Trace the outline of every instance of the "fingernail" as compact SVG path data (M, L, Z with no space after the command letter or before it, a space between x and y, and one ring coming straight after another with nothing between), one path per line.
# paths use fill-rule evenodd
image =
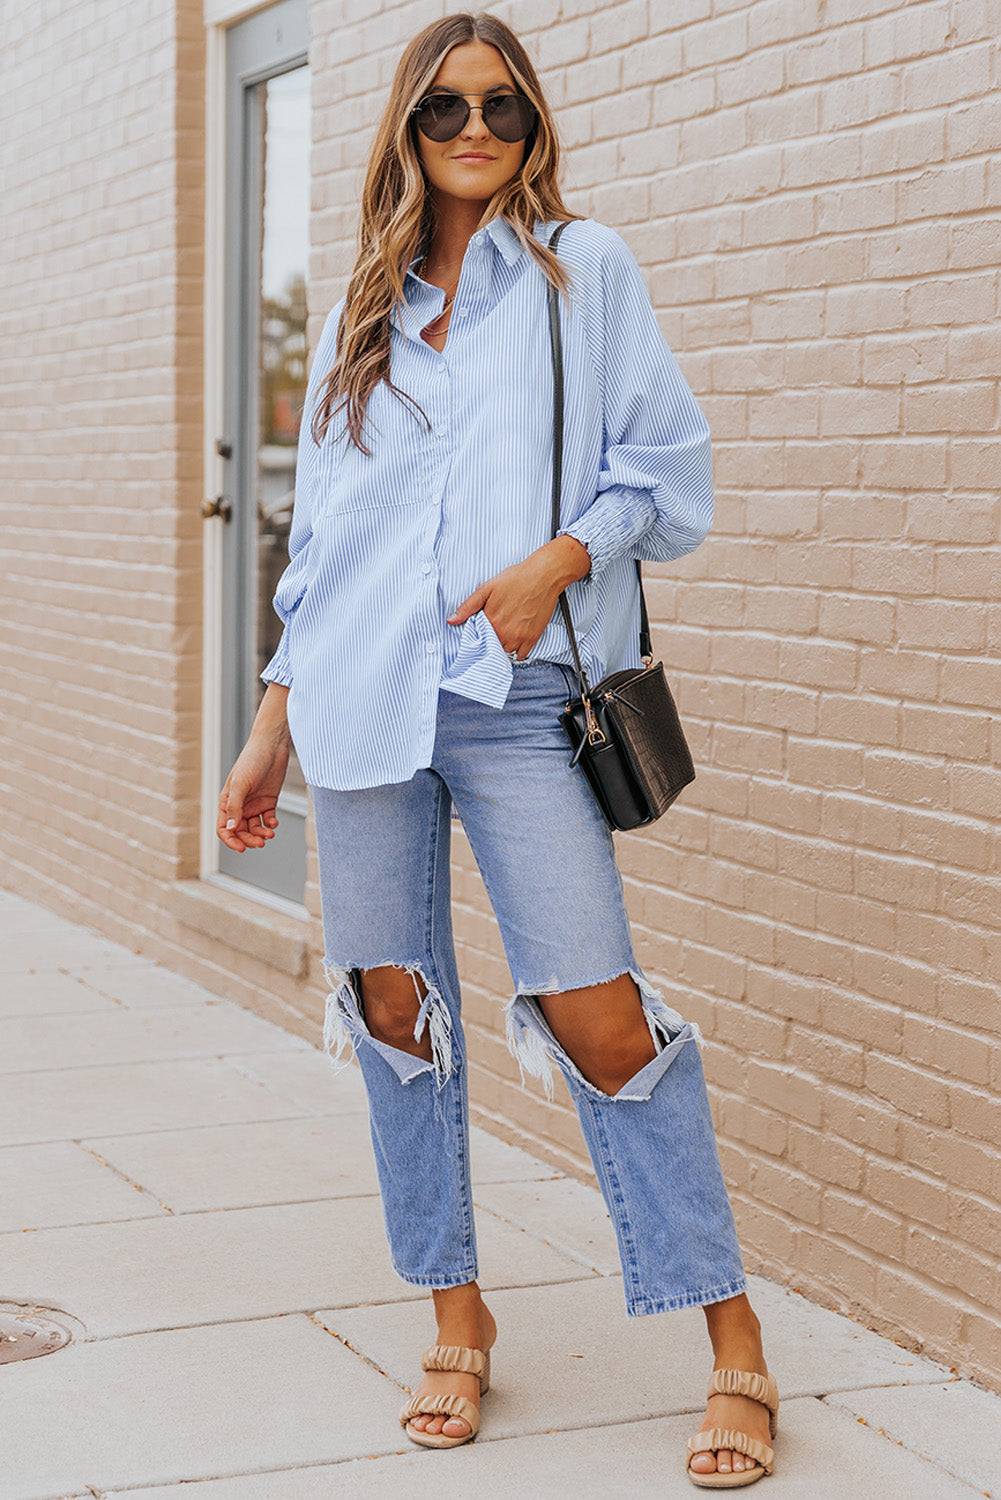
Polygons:
M227 830L231 830L235 829L236 825L236 819L229 819L226 825Z

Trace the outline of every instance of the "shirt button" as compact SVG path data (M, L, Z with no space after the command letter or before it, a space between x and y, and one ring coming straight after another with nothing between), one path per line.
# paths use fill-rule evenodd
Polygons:
M443 424L439 424L436 429L437 436L444 436L447 431L447 427Z
M458 317L463 318L467 316L467 308L461 308L458 312Z
M421 571L425 576L429 575L432 571L432 566L429 564L424 564Z
M436 651L436 646L432 643L428 643L426 647L426 653L429 655L433 655Z

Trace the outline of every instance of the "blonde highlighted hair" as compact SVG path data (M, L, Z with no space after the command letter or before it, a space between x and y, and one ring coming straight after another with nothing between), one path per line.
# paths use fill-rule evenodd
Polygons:
M560 263L534 236L535 221L575 219L563 204L558 185L560 148L553 119L533 66L522 44L504 22L487 13L459 13L430 24L409 43L398 65L388 101L376 131L363 190L359 228L359 251L349 282L338 333L334 366L320 386L312 423L313 438L320 444L335 414L346 409L346 436L364 453L370 453L362 435L368 398L381 380L417 413L421 408L390 379L390 321L395 306L403 297L404 274L419 250L427 251L434 227L431 195L418 151L411 111L427 92L448 52L456 46L479 40L500 51L519 89L537 109L537 119L526 141L522 166L488 203L480 224L502 215L549 281L564 293L569 281Z

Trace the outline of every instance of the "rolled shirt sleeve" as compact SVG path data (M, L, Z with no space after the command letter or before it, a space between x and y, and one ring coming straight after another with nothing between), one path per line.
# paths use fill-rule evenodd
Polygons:
M312 421L316 409L319 390L335 359L337 331L343 303L343 298L327 316L315 353L306 392L298 439L293 510L289 540L289 563L278 581L272 605L284 626L275 654L260 673L261 680L291 687L293 679L288 647L289 621L305 591L309 568L309 547L313 534L314 494L319 451L312 434Z
M596 498L591 507L559 533L574 536L589 550L593 572L622 555L659 562L674 559L694 550L706 537L714 515L709 427L659 327L642 273L626 243L615 231L602 225L601 297L595 300L598 320L593 339L603 397L605 439Z

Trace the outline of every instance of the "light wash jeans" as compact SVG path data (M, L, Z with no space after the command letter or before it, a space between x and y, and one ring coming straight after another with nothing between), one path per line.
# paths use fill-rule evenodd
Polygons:
M469 1167L466 1059L451 922L449 817L454 800L497 918L515 988L507 1009L507 1039L523 1069L551 1082L550 1059L566 1079L618 1240L627 1309L632 1316L719 1301L743 1292L746 1282L715 1141L695 1028L664 1003L637 966L610 834L580 770L569 766L569 747L556 717L573 683L563 666L539 661L518 667L504 708L496 709L442 690L439 700L433 764L407 782L351 792L313 787L327 971L331 985L323 1040L334 1061L346 1061L353 1046L365 1079L386 1226L395 1270L410 1284L440 1289L478 1277ZM608 982L628 971L637 983L658 1055L611 1097L589 1083L556 1041L534 997ZM415 1026L416 1039L429 1030L433 1061L424 1061L368 1035L355 971L389 964L422 978L427 989Z

